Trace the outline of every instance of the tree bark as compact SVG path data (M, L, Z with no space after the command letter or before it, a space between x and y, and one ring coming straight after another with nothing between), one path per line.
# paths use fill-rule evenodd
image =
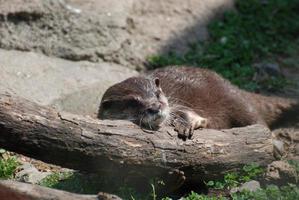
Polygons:
M61 200L122 200L122 199L114 195L103 193L102 192L97 195L81 195L67 192L59 190L53 189L48 188L35 185L8 180L0 180L0 199L5 200Z
M52 108L42 106L24 99L11 96L3 93L0 97L0 147L44 161L66 167L90 172L119 174L149 176L163 176L169 172L179 172L170 174L180 175L174 178L177 182L177 177L189 180L208 180L219 178L228 171L239 169L243 165L255 162L263 166L270 163L274 160L270 129L260 125L256 125L240 128L236 128L225 130L214 130L210 129L196 130L192 139L185 141L180 140L172 127L165 127L157 131L146 131L129 122L123 121L104 121L57 111Z

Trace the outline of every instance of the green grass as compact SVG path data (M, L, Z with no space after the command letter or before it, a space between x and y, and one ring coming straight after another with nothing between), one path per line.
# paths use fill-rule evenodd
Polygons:
M254 163L251 163L253 164L243 166L242 170L239 172L232 172L228 173L224 176L223 180L211 181L207 182L206 185L211 188L218 189L231 189L231 188L239 186L242 183L247 182L256 178L263 174L264 170L258 165Z
M170 65L182 65L184 64L209 68L218 72L238 86L249 90L253 90L261 88L280 88L286 83L284 79L271 77L266 81L259 83L252 80L255 73L253 66L256 63L277 61L278 57L282 57L286 58L292 56L297 55L299 51L299 40L298 36L299 32L299 0L269 0L264 3L259 0L238 0L236 3L236 10L225 13L223 19L212 22L209 26L210 40L203 43L197 43L190 45L188 52L180 56L171 52L167 55L158 55L149 58L149 63L155 68Z
M73 173L71 172L56 172L54 173L49 175L43 179L39 182L39 185L47 187L55 188L59 189L59 187L63 187L65 184L65 182L64 181L73 176Z
M94 174L84 174L77 172L60 172L58 173L54 173L48 176L41 181L39 185L52 188L63 190L75 193L86 194L96 194L100 191L115 194L125 199L132 200L136 199L137 200L141 199L145 200L149 199L153 199L152 197L157 195L153 191L149 194L140 194L136 192L134 188L119 180L114 180L109 177L105 177L100 175ZM150 183L149 186L150 188Z
M0 149L1 158L0 159L0 179L9 179L13 178L17 169L17 168L20 164L17 160L15 156L2 156L4 155L6 151L2 149Z
M219 196L221 197L214 197L216 196L212 197L214 196L201 195L194 192L192 192L186 197L182 199L185 200L228 200L227 198L223 197Z
M77 172L58 172L50 175L49 175L40 182L39 185L52 188L64 190L71 192L79 193L84 194L95 194L101 190L101 186L104 185L104 182L99 176L95 175L94 176L82 174Z
M118 195L119 196L126 200L158 200L157 193L158 187L165 185L163 181L154 179L148 181L148 189L143 193L137 192L133 187L122 180L117 178L105 177L100 175L94 174L84 174L77 172L61 172L49 175L40 182L39 185L52 188L59 189L71 192L83 194L96 194L100 191Z
M297 173L299 174L299 161L297 160L289 160L288 163L292 166L293 166Z
M268 186L264 189L260 189L255 192L243 191L239 193L235 193L230 197L232 198L218 196L220 197L213 196L201 195L194 192L192 192L186 197L182 199L185 200L230 200L228 199L237 200L294 200L299 198L299 189L297 186L293 185L289 184L291 185L284 186L280 188L274 185ZM162 200L172 200L169 198L165 198Z
M232 195L232 199L235 200L252 200L250 199L259 200L292 200L299 199L299 190L298 186L290 184L288 185L280 188L274 185L267 186L265 189L260 189L255 192L244 191L240 193L236 193Z
M299 187L293 184L289 184L280 188L274 185L269 185L254 192L246 191L246 190L232 194L230 197L221 196L221 192L220 191L219 196L211 196L195 193L197 192L192 192L182 199L185 200L230 200L228 199L237 200L290 200L299 199ZM209 181L206 185L210 188L222 191L229 190L234 187L240 186L241 184L257 178L263 174L264 170L256 164L251 164L249 165L245 165L240 172L234 172L228 173L224 176L223 180L213 181ZM297 170L299 165L298 161L289 161ZM170 200L172 199L167 197L162 200Z

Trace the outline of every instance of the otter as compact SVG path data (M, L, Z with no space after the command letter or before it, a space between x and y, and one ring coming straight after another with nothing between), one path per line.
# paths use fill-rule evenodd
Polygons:
M108 88L102 98L98 114L98 119L124 119L129 120L143 127L155 130L164 124L174 126L179 136L184 139L191 138L195 129L201 128L224 129L247 126L247 125L260 124L270 126L274 125L284 111L289 110L298 103L294 100L287 99L276 97L264 96L242 90L235 86L215 72L207 69L191 67L181 67L172 66L160 69L157 69L139 76L129 78Z

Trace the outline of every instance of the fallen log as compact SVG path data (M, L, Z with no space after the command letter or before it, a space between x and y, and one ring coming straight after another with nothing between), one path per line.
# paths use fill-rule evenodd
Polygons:
M192 140L183 141L177 138L177 134L172 127L165 127L157 131L146 131L129 122L119 121L99 120L57 111L52 108L42 106L24 99L5 94L1 94L0 99L0 147L44 161L65 167L90 172L120 174L153 177L163 177L167 174L174 177L173 181L178 181L178 178L190 180L209 180L219 178L228 171L237 170L242 166L253 162L265 166L274 160L270 129L263 126L256 125L240 128L236 128L225 130L214 130L210 129L196 130Z
M5 200L51 200L55 199L56 200L121 200L121 198L117 197L117 196L105 193L100 192L98 195L84 195L76 194L59 190L47 188L41 186L24 183L8 180L0 180L0 199Z

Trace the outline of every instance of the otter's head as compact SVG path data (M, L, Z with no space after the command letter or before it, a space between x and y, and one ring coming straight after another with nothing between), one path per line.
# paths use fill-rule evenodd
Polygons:
M152 129L155 129L159 127L169 115L168 105L168 101L160 87L160 81L158 78L138 77L133 77L112 86L107 90L103 96L100 107L98 115L99 119L122 119L129 120L141 126Z

